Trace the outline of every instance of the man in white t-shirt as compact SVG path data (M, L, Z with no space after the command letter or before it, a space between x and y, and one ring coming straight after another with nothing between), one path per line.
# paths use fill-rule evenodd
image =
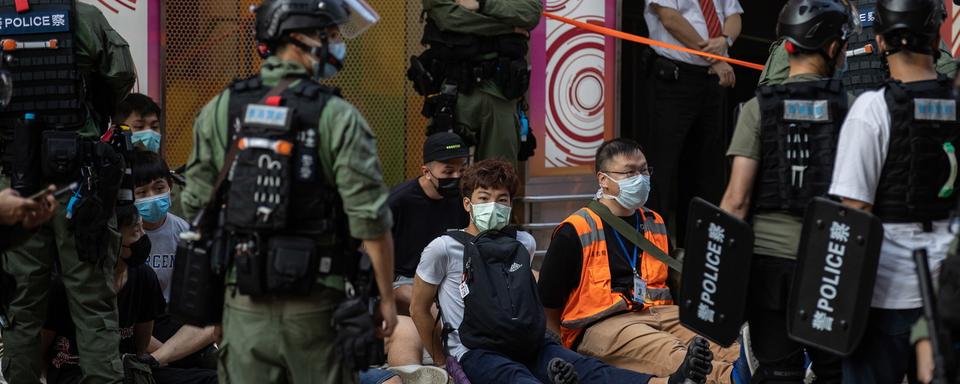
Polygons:
M665 48L653 47L656 56L651 62L650 76L648 80L650 123L645 137L637 139L648 149L649 162L657 167L657 182L652 184L651 198L648 207L661 214L677 244L683 243L689 200L696 195L719 205L725 182L725 146L728 139L724 136L725 96L736 80L733 69L728 63ZM737 0L646 0L645 18L651 39L727 57L727 52L741 32L741 15L744 11Z
M447 235L441 235L424 248L416 273L410 311L422 339L434 361L441 365L448 361L447 354L457 363L447 363L448 370L454 364L458 365L473 384L500 383L549 383L558 384L578 382L589 383L682 383L688 379L701 384L710 370L712 355L705 340L701 339L693 343L696 353L690 353L680 368L668 378L655 378L650 375L612 367L596 359L578 354L563 347L555 340L544 335L542 343L531 361L519 361L493 349L480 348L470 349L461 342L459 330L464 321L465 305L464 298L473 293L465 291L463 258L464 248L462 243ZM509 222L512 198L519 185L516 173L509 164L501 160L484 160L466 169L461 179L464 209L471 214L471 222L464 232L474 236L489 230L500 230ZM452 331L442 341L435 331L436 320L430 311L434 300L438 300L443 324L448 324ZM536 242L528 232L517 232L517 239L532 257ZM517 313L529 313L520 308ZM539 299L533 298L535 302L539 305ZM441 345L445 341L447 350Z
M830 194L840 197L845 205L873 212L883 222L884 238L866 333L858 348L843 361L843 383L900 383L907 372L910 359L909 335L911 326L922 314L922 303L912 255L915 249L926 248L933 273L938 273L952 238L948 230L947 218L957 199L956 160L955 150L960 132L952 82L938 75L934 66L940 24L943 19L943 4L934 0L880 0L877 4L876 38L881 51L886 55L892 79L880 90L863 93L850 109L841 131Z

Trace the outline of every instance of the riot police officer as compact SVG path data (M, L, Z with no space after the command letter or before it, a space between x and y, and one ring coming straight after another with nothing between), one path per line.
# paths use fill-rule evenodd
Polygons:
M207 203L221 207L222 227L228 232L230 261L222 324L223 340L218 368L229 382L264 383L287 379L295 383L338 383L355 381L373 342L374 327L381 337L390 335L397 321L392 287L393 249L387 187L383 181L373 133L360 113L333 90L316 82L334 76L344 64L346 49L343 39L357 36L377 20L376 12L360 0L265 0L256 10L256 36L265 59L257 76L237 81L203 108L195 123L194 151L186 170L187 185L182 196L185 215L208 217ZM356 262L358 246L352 239L361 239L372 264L381 298L377 312L384 323L375 327L366 308L345 310L341 303L351 290L345 279Z
M426 98L423 114L432 119L428 132L452 131L460 135L469 146L476 146L476 160L498 158L508 161L517 169L518 155L521 151L521 132L520 120L525 119L522 102L518 112L518 102L528 89L530 77L527 60L529 33L539 22L543 8L542 2L536 0L502 1L488 0L423 0L423 10L427 17L422 42L430 48L413 61L408 75L418 93Z
M952 81L935 71L935 62L938 54L939 30L945 16L942 2L935 0L879 0L874 27L880 52L886 57L891 77L880 90L864 92L850 109L840 134L830 193L841 198L846 206L871 211L883 222L884 235L866 332L856 350L843 360L843 383L899 382L905 374L910 356L909 327L922 313L922 301L911 252L916 248L927 248L930 267L934 272L940 268L952 239L948 226L948 215L954 204L958 186L956 149L960 142L960 125Z
M720 207L742 219L752 215L755 241L747 312L752 349L760 364L754 375L754 382L802 383L804 378L804 347L787 336L786 300L795 268L805 207L813 197L827 195L840 127L852 98L848 98L841 81L832 77L844 64L847 41L858 32L857 17L842 0L790 0L780 12L777 30L790 52L790 76L782 84L759 87L755 98L747 102L741 112L728 154L733 158L732 176ZM841 374L839 357L814 349L806 349L811 358L818 382L839 382Z
M849 0L848 2L855 6L864 32L853 37L849 43L849 55L847 63L837 75L843 79L847 90L856 94L879 87L889 77L889 73L885 66L882 56L878 50L873 31L876 15L876 0ZM769 55L758 85L776 84L780 83L788 77L790 66L784 40L780 39L771 45ZM957 64L951 56L946 45L941 40L940 45L940 55L936 62L937 72L949 76L953 76L957 69Z
M73 196L63 198L55 217L20 247L4 254L4 266L16 279L16 293L9 309L11 323L3 335L7 350L3 360L4 376L14 383L39 382L41 373L40 328L46 319L48 287L55 265L59 266L69 297L71 315L76 323L80 364L87 380L99 382L121 382L122 372L117 347L120 340L113 271L120 245L113 210L118 197L123 161L112 146L99 140L113 109L135 84L136 73L127 43L109 24L97 8L75 0L3 2L0 7L7 20L21 18L24 22L15 22L1 31L4 60L16 84L10 104L0 115L4 153L2 186L10 185L22 195L29 195L51 184L63 185L79 181L80 187Z

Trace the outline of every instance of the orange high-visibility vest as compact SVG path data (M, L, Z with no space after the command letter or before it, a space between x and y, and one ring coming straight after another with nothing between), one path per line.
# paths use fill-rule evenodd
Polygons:
M612 290L609 259L602 221L596 213L585 207L570 216L563 222L573 225L581 241L583 257L579 286L568 297L561 316L561 340L570 349L585 327L610 316L628 311L638 311L650 306L669 305L673 303L667 284L668 266L647 252L643 252L638 264L640 275L648 286L642 303L636 303L631 298ZM660 215L643 207L640 211L643 224L645 238L662 250L668 253L668 239L666 227Z

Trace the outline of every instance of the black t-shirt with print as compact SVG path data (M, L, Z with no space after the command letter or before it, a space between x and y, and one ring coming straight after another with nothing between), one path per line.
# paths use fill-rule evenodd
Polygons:
M121 340L119 350L121 354L136 353L133 337L134 328L136 324L155 320L163 311L165 304L159 282L154 271L143 263L128 268L127 282L117 295L117 299ZM69 370L78 369L78 352L76 334L76 327L70 315L68 298L63 284L59 279L51 283L48 300L48 317L43 329L54 331L56 335L48 355L50 375L55 375L57 370Z
M397 276L411 277L415 274L423 249L433 240L450 229L463 229L469 224L469 216L463 207L462 199L458 197L446 197L440 200L435 200L427 196L417 178L396 186L391 192L387 202L392 212L394 224L392 231L395 251L395 272Z

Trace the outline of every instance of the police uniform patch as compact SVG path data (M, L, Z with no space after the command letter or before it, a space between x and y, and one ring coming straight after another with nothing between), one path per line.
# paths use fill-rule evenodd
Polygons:
M828 100L784 100L783 119L789 121L830 122L829 104Z
M32 11L24 14L20 14L13 10L0 12L0 35L4 36L64 32L70 31L70 27L69 12L65 10L57 11Z
M934 99L916 98L914 101L914 120L942 121L957 121L956 108L956 100L948 99Z
M276 128L289 128L290 112L288 107L279 107L256 104L251 104L247 106L244 118L244 125L255 125Z

